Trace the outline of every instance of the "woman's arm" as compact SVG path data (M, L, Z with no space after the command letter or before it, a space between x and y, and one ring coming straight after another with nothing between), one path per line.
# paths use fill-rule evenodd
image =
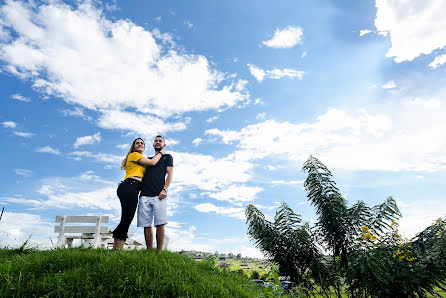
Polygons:
M147 157L140 158L137 162L137 164L144 166L152 166L156 165L164 153L164 149L162 149L161 152L163 154L157 154L151 159L145 158Z

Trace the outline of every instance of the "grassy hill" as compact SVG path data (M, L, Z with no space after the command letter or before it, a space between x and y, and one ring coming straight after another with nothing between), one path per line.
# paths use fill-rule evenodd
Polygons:
M145 251L126 251L118 252L107 250L74 248L72 249L40 251L0 249L0 297L32 297L49 296L92 297L191 297L257 297L261 294L261 290L244 276L221 269L208 262L197 262L187 257L165 251L159 255L153 252Z

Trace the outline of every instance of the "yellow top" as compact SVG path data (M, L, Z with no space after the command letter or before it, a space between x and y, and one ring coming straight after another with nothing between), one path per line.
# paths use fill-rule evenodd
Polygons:
M126 174L125 179L134 176L143 177L146 169L145 167L140 165L136 163L139 159L143 158L144 156L138 152L131 152L133 153L129 154L127 159L126 166Z

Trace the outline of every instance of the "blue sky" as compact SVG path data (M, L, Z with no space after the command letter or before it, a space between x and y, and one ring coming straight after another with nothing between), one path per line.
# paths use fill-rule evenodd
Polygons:
M158 132L167 138L167 150L174 158L174 177L169 193L169 224L167 230L172 250L189 249L240 253L250 256L259 256L246 234L244 207L252 202L271 219L280 202L286 202L307 221L314 222L316 214L306 200L301 167L311 153L330 168L343 194L352 203L360 199L371 205L379 204L390 195L396 199L404 216L400 223L400 230L409 238L446 212L442 187L446 172L446 97L446 21L440 13L446 10L445 1L279 1L135 1L95 1L2 1L0 8L0 84L1 96L0 129L2 169L0 205L6 208L0 227L3 245L16 245L32 234L32 242L47 248L56 237L53 231L55 215L107 214L111 217L111 228L119 222L120 208L115 186L125 175L118 167L132 140L140 135L149 143ZM143 240L141 231L133 225L137 239ZM153 153L148 146L146 155Z

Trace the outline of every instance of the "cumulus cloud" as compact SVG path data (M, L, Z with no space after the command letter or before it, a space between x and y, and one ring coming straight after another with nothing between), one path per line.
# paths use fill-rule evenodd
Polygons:
M214 116L207 119L206 120L207 123L211 123L217 120L218 118L219 120L219 116L217 115L218 116Z
M266 113L264 112L260 113L256 116L257 121L258 120L262 120L265 119L266 115Z
M117 183L101 179L90 170L74 177L53 177L40 180L40 187L34 192L42 197L30 199L22 197L2 198L7 203L21 204L33 209L63 209L63 210L76 208L89 209L98 209L120 211L120 206L116 194Z
M281 69L264 70L251 64L248 64L249 69L251 74L252 75L260 82L264 80L265 78L272 79L280 79L284 77L292 78L296 78L300 80L302 80L303 77L305 73L306 72L287 68L281 70Z
M288 181L282 180L274 180L270 182L274 185L299 185L304 183L306 181L304 180L292 180Z
M181 131L186 129L188 121L170 123L165 121L158 117L150 115L146 115L141 113L135 113L116 110L104 110L98 121L98 125L102 128L109 129L133 131L144 137L151 137L155 135L173 131Z
M6 122L2 122L2 126L6 128L16 128L17 125L18 124L12 121L4 121Z
M111 154L98 152L80 151L74 151L69 154L72 158L80 160L83 158L89 158L96 162L101 162L114 164L119 165L123 158L123 156L119 156Z
M115 146L117 147L115 148L122 149L129 149L131 145L132 144L120 144Z
M17 131L13 131L13 134L20 137L28 138L33 136L36 134L29 132Z
M245 220L244 212L244 208L235 208L219 207L214 205L210 203L202 203L204 204L199 204L194 207L197 211L206 213L215 212L216 214L225 215L223 216L233 217Z
M390 108L388 113L372 114L364 110L349 112L337 109L330 109L311 123L299 123L281 122L270 120L246 126L239 131L213 129L207 130L205 134L219 137L223 143L237 146L239 154L250 156L251 160L264 158L277 152L277 148L281 148L284 157L299 166L312 154L319 158L330 167L350 170L425 171L438 171L446 168L443 161L446 160L446 140L437 136L446 135L446 125L443 119L446 109L444 102L436 99L426 99L417 98L404 100L398 111Z
M420 232L427 227L432 224L437 219L441 217L444 218L446 214L444 207L444 199L439 200L426 200L410 202L405 202L397 199L397 204L401 211L403 216L399 222L400 224L400 232L406 237L410 238L414 237L416 233Z
M29 246L37 246L41 248L46 248L51 247L50 237L55 235L53 232L54 224L46 220L39 215L27 213L18 213L5 211L3 215L0 227L0 246L5 247L11 247L15 248L21 246L29 237Z
M394 81L390 81L386 83L381 86L384 89L392 89L397 87L396 83Z
M239 202L247 202L254 201L256 197L264 188L258 187L253 187L234 184L218 192L209 193L209 197L213 198L220 201Z
M360 37L370 33L373 31L366 29L364 30L360 30L360 36L359 34Z
M403 1L381 0L376 0L377 12L375 22L375 26L379 32L387 32L390 36L391 46L386 55L388 57L394 57L395 62L411 61L422 54L430 54L434 50L446 46L446 19L443 12L446 11L446 2L442 0L428 0L424 1L412 0Z
M444 55L437 56L429 65L430 67L434 69L446 63L446 54L442 54Z
M246 66L248 66L251 74L252 75L260 82L263 81L264 78L266 74L264 70L253 65L249 64Z
M201 143L202 139L200 138L196 138L191 142L196 146L197 146Z
M274 33L273 37L270 39L262 42L262 44L268 47L277 48L290 48L303 43L302 41L303 31L301 27L295 26L287 26L285 29L281 30L277 28Z
M65 116L69 116L78 117L82 118L86 120L92 120L92 117L88 116L85 114L83 109L79 107L75 107L72 109L66 109L61 111L61 113Z
M147 116L164 118L187 112L213 109L220 110L247 101L249 96L234 77L212 68L207 58L201 55L186 54L173 48L167 36L154 30L150 32L128 20L119 19L114 21L108 19L88 1L74 7L55 1L36 6L21 2L7 1L0 9L3 29L9 37L0 41L0 58L3 62L5 71L33 83L33 88L48 96L62 97L66 102L76 104L83 108L97 111L102 115L99 123L101 127L129 130L118 118L109 118L119 110L123 113L132 113L137 118ZM183 129L184 125L172 126L165 124L164 130ZM133 112L125 112L126 108L131 108Z
M101 134L102 133L97 133L93 135L80 137L79 136L76 140L73 146L75 148L77 148L81 146L91 144L100 143L102 139Z
M14 94L10 96L12 97L11 98L19 101L26 102L31 102L31 100L30 99L19 94Z
M36 152L44 153L48 153L52 154L59 155L61 154L59 150L51 147L50 146L47 146L43 147L36 149Z

